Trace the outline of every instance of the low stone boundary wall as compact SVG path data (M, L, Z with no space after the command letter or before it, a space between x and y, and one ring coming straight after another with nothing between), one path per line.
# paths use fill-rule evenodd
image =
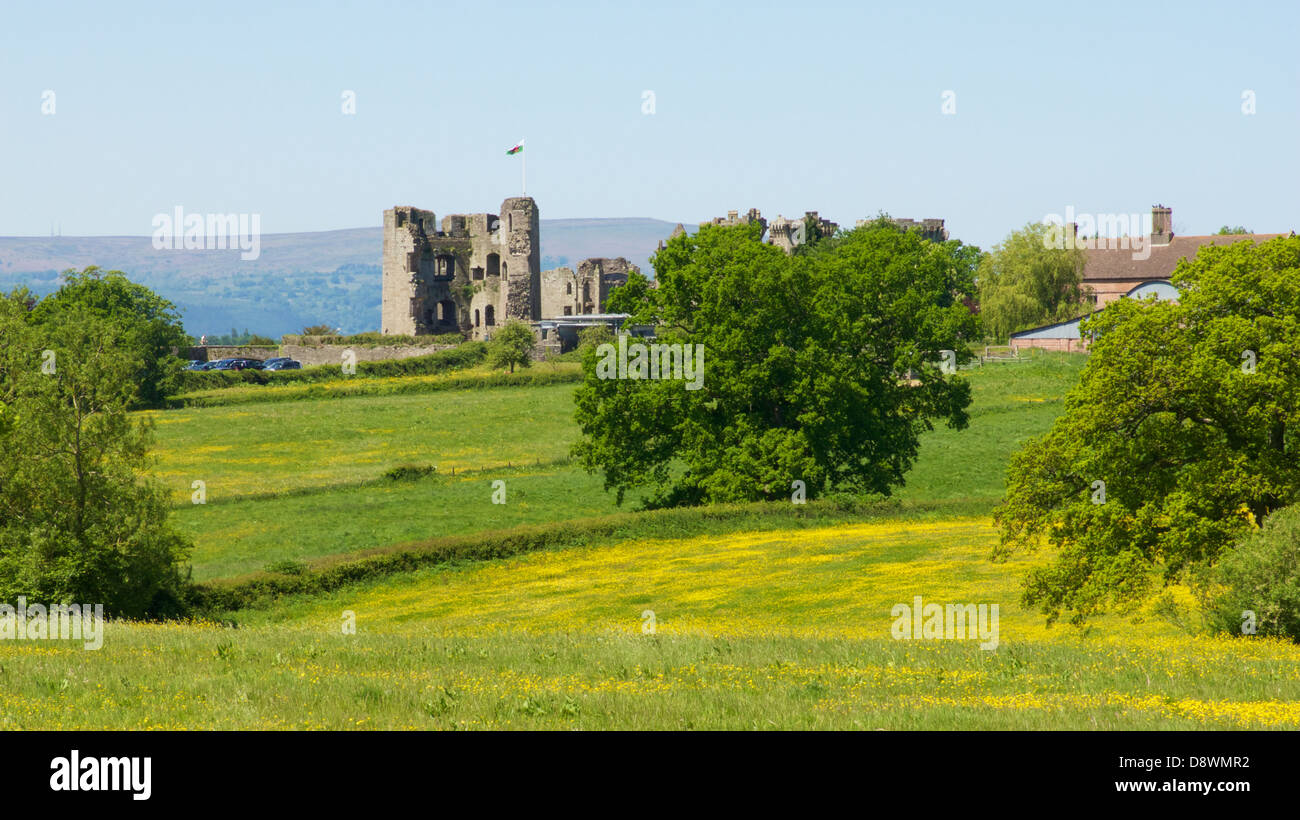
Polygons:
M279 346L230 346L208 345L188 348L187 359L202 361L215 361L226 358L247 358L261 360L278 356Z
M279 354L299 361L304 366L327 364L341 364L344 350L353 350L357 362L366 362L395 360L423 356L457 347L453 345L387 346L343 345L281 345Z

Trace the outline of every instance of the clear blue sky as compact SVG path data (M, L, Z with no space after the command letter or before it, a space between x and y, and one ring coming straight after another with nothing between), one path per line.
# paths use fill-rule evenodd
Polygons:
M1157 200L1173 207L1177 233L1205 233L1231 222L1262 232L1300 229L1300 2L1166 3L872 3L581 4L557 2L217 4L42 3L0 10L0 235L47 235L55 222L65 235L148 235L154 215L180 205L189 212L258 212L265 233L378 225L383 208L408 203L444 213L490 211L519 189L519 160L503 152L525 136L529 190L545 218L643 216L692 222L756 206L769 218L814 209L843 224L874 213L945 218L954 236L988 247L1018 225L1073 206L1080 212L1146 212ZM356 116L340 113L342 91L356 91ZM1255 91L1257 114L1242 115L1242 92ZM941 113L945 89L956 93L956 115ZM55 91L56 114L42 115L42 93ZM656 114L641 113L644 90L655 92Z

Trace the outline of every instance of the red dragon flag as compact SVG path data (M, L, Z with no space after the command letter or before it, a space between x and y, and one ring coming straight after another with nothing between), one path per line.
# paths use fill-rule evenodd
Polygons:
M521 156L521 193L526 196L526 158ZM507 155L522 155L524 147L524 140L520 139L516 145L507 151Z

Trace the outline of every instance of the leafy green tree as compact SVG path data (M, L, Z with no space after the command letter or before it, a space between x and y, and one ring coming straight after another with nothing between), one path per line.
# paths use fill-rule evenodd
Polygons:
M1300 506L1291 506L1270 516L1261 529L1252 532L1225 554L1213 570L1211 582L1205 593L1210 623L1223 631L1241 634L1249 612L1252 630L1245 633L1289 638L1300 643Z
M1091 302L1083 286L1083 271L1087 256L1082 249L1071 247L1056 248L1051 226L1039 223L1031 223L1011 234L982 259L978 275L980 315L985 327L998 341L1005 340L1010 333L1044 324L1075 318L1088 310Z
M59 290L39 302L31 316L33 323L54 327L86 321L92 317L104 320L120 341L130 349L138 368L127 376L136 389L135 399L139 406L159 407L166 398L179 390L183 363L179 357L191 342L184 330L175 306L146 287L129 281L120 271L103 271L94 265L80 272L68 271Z
M615 342L616 338L613 332L608 325L602 323L584 328L578 333L578 349L583 350L590 348L595 348L602 344Z
M653 487L652 505L791 498L793 481L802 481L809 499L828 488L886 494L901 482L917 453L919 435L939 419L963 428L970 399L969 383L940 372L941 351L953 350L956 362L970 358L967 342L977 334L977 319L960 301L973 289L974 264L959 242L932 243L881 220L838 237L824 239L807 254L790 256L761 241L760 225L706 226L697 234L673 237L653 258L659 287L644 292L630 322L656 326L655 344L693 344L686 361L702 365L696 389L690 389L685 366L680 379L617 379L603 365L618 347L590 348L584 354L585 381L576 394L577 418L584 436L574 451L590 471L603 471L605 487L616 491L620 502L629 488Z
M795 253L799 254L808 252L818 244L822 239L827 238L822 229L821 221L807 214L803 220L804 228L804 242L795 248Z
M1251 231L1241 226L1231 227L1224 225L1217 231L1217 235L1246 235L1252 233Z
M647 292L651 289L649 279L638 269L634 267L629 273L627 282L611 290L606 299L605 312L610 313L627 313L632 311L645 300Z
M127 410L139 398L136 377L145 365L137 329L92 309L77 318L54 311L37 324L27 314L26 306L11 298L0 298L0 405L0 600L13 601L20 594L41 603L101 603L113 614L136 617L177 613L182 583L179 567L189 545L167 524L168 503L164 491L145 477L151 430L148 422Z
M516 365L525 368L531 367L532 361L531 355L535 344L535 338L532 330L527 323L511 319L495 331L489 344L488 361L490 366L497 369L508 367L512 374Z
M303 328L302 335L307 336L326 336L335 334L334 328L326 324L319 324L308 326Z
M1237 539L1300 496L1300 252L1300 238L1290 236L1258 245L1248 241L1201 248L1194 261L1181 261L1171 280L1180 291L1180 302L1120 299L1084 322L1083 333L1095 336L1088 362L1052 429L1013 456L1008 469L1008 493L996 516L1001 529L1000 557L1048 542L1056 549L1053 562L1029 574L1024 591L1025 604L1039 606L1051 622L1067 612L1074 623L1118 605L1135 605L1147 599L1159 585L1185 580L1201 583L1208 569Z

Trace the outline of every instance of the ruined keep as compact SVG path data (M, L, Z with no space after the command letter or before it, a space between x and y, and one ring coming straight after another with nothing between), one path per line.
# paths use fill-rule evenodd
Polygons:
M489 337L495 327L512 318L532 323L544 318L600 313L612 288L625 284L632 267L625 258L590 258L579 263L576 274L569 266L543 272L540 268L539 210L531 197L513 197L503 201L500 214L449 215L439 225L433 212L402 205L385 211L382 262L383 281L382 332L388 334L421 335L461 333L480 340Z
M460 332L482 340L498 324L512 318L531 322L540 312L540 267L539 212L532 197L515 197L504 200L499 214L448 215L439 224L434 213L406 205L385 210L382 263L383 289L381 329L386 334L424 335Z

